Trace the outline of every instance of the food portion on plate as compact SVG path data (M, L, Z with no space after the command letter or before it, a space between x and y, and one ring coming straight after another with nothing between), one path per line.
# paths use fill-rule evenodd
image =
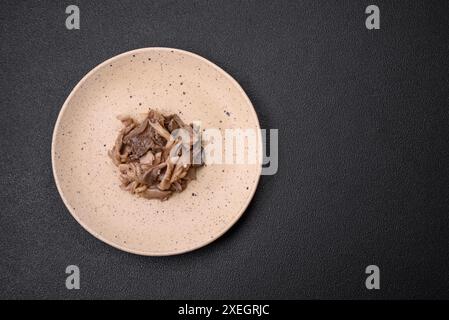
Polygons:
M167 200L174 192L181 192L186 189L189 182L196 179L196 170L203 165L200 129L192 124L186 125L177 114L165 115L151 108L141 121L128 116L121 115L116 117L124 124L116 139L115 144L109 154L113 162L119 168L119 177L122 189L141 197L152 199Z
M193 53L173 48L144 48L121 54L105 61L89 72L75 87L67 98L58 116L52 139L52 163L56 186L69 212L89 233L113 247L132 253L149 256L161 256L179 254L199 248L215 240L225 233L243 214L255 192L262 170L260 163L250 163L250 156L256 148L257 158L263 153L261 132L256 112L244 91L232 77L210 61ZM249 143L254 143L248 131L256 133L255 148ZM238 161L241 154L244 161Z

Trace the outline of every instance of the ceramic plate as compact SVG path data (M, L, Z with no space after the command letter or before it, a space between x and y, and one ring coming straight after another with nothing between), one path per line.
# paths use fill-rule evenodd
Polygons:
M105 61L87 74L76 86L66 100L57 119L52 142L52 159L53 171L58 191L71 214L86 230L99 239L119 249L142 255L169 255L183 253L203 246L218 238L234 224L244 212L255 192L261 172L261 164L210 164L198 170L197 180L191 182L185 191L175 194L167 201L149 200L138 197L120 189L117 169L108 156L108 152L112 147L122 124L115 117L122 114L137 116L152 107L166 114L177 113L185 122L200 121L203 129L216 128L221 131L238 128L259 130L258 118L248 97L234 79L213 63L195 54L182 50L166 48L145 48L124 53ZM257 131L257 153L261 153L260 131Z

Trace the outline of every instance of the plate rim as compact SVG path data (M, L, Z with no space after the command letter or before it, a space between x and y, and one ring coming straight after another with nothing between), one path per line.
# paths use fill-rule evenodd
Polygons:
M206 246L220 238L233 227L246 211L254 196L259 183L262 171L262 163L258 167L258 173L254 184L249 196L240 211L228 225L218 234L212 238L188 249L160 252L156 252L149 250L144 251L132 249L124 246L121 246L107 239L84 223L73 211L61 188L60 183L55 167L56 158L55 153L55 144L57 132L60 126L61 120L73 96L84 83L97 71L102 67L125 56L140 53L146 51L175 51L198 59L212 67L228 79L239 91L251 108L251 113L255 120L259 130L258 134L258 146L261 153L258 158L262 158L262 137L259 119L252 103L246 93L237 81L228 73L216 64L205 58L195 53L182 49L166 47L144 47L124 52L114 56L104 61L97 65L81 78L81 79L73 88L65 100L58 114L53 130L51 148L51 159L53 176L59 194L65 206L73 218L90 234L99 240L119 250L142 256L170 256L184 254L201 248Z

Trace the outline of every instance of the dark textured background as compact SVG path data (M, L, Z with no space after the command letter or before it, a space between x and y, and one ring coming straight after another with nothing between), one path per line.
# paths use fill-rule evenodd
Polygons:
M1 121L0 298L364 298L449 298L449 40L449 2L442 1L74 1L1 1L0 6L0 83ZM257 193L245 215L225 236L207 247L181 256L152 258L136 256L119 251L93 238L70 216L58 194L52 177L50 151L52 131L60 108L73 87L92 68L106 59L132 49L152 46L175 47L195 52L218 64L238 80L253 102L263 127L280 129L279 171L277 175L262 177ZM371 263L381 267L381 291L367 291L364 286L364 269ZM65 266L76 264L81 268L81 291L68 291L65 287ZM65 27L65 6L78 4L81 11L81 31L68 31ZM381 30L369 31L365 28L365 7L375 3L381 8Z

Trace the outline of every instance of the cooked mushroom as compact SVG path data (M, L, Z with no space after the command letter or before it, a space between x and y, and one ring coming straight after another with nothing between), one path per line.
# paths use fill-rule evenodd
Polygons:
M157 133L166 139L167 141L171 140L171 137L169 132L164 128L162 126L159 122L153 122L149 121L149 123Z
M202 155L201 141L194 131L192 125L186 125L176 114L165 116L155 110L149 110L145 118L138 121L126 115L121 115L117 117L122 123L124 127L119 133L112 150L108 152L114 163L118 168L120 173L121 188L142 197L149 199L167 200L173 192L182 192L186 188L189 181L196 179L196 167L203 164L202 159L198 160ZM181 129L186 130L179 134Z
M142 197L149 199L158 199L162 201L167 200L170 196L173 193L170 191L164 191L160 190L157 188L150 188L148 189L147 189L143 192L141 194Z
M167 162L164 162L149 168L142 176L141 181L141 182L148 185L152 185L156 183L158 183L159 179L158 179L161 175L162 169L163 169L167 166Z

